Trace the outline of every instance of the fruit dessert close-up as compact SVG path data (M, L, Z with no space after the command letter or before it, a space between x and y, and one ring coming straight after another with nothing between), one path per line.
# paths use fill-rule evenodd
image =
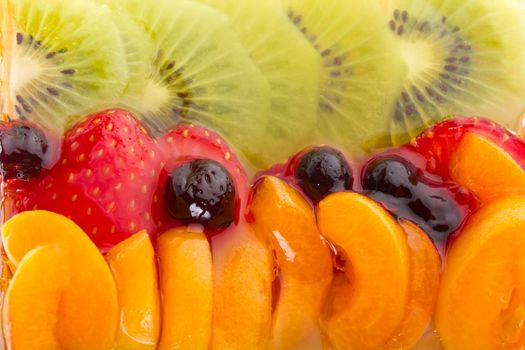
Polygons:
M525 1L515 0L0 0L0 240L0 350L241 350L248 349L281 350L480 350L525 349L525 69Z

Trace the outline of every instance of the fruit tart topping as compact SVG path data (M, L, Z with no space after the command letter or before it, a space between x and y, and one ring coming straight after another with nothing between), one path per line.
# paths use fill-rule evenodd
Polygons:
M326 349L382 349L404 319L410 290L410 251L407 245L405 232L393 217L376 202L360 194L348 192L329 195L319 203L317 210L317 221L321 234L338 247L345 258L344 273L336 273L327 298L321 320Z
M249 209L255 231L258 236L275 255L275 264L281 277L280 290L274 311L271 348L280 349L304 348L318 333L318 320L320 316L322 303L332 280L332 259L329 248L325 244L317 227L315 213L310 203L295 189L284 181L276 177L266 176L255 186L252 201Z
M330 147L323 146L321 147L316 147L306 152L302 157L299 163L296 173L296 177L300 186L303 190L314 202L318 202L327 195L336 192L345 191L351 189L353 182L352 170L342 153Z
M35 177L40 173L48 153L48 141L44 132L34 125L23 121L15 121L7 123L2 122L0 126L0 174L4 180L14 179L25 180Z
M444 241L449 235L460 227L462 220L462 215L451 191L443 185L424 178L415 166L407 160L397 155L383 155L374 159L365 166L362 182L363 188L370 197L386 206L395 216L408 219L415 222L421 227L436 241Z
M512 157L507 151L496 143L485 137L472 132L467 132L459 143L457 147L450 156L449 169L451 178L458 184L463 186L476 195L483 203L512 194L521 194L525 193L525 170Z
M106 255L106 259L115 279L119 302L119 325L115 343L115 349L134 349L151 350L156 349L156 345L159 338L161 318L160 301L158 284L157 261L154 248L147 233L142 231L115 245Z
M233 221L235 208L235 189L232 178L226 169L216 161L199 159L185 163L172 170L167 180L165 191L165 200L170 213L177 219L187 224L196 223L202 224L211 229L228 227Z
M470 217L458 238L450 245L441 281L435 317L435 324L445 349L513 349L522 348L524 343L524 328L525 316L523 304L523 297L525 290L525 271L524 267L525 237L523 230L525 226L525 198L521 195L509 195L487 203Z
M3 304L3 321L6 340L10 349L72 349L85 350L92 349L109 350L113 348L119 318L117 292L116 286L110 269L97 248L79 226L64 216L52 212L36 210L22 213L5 222L2 229L1 237L6 254L15 269L13 278L10 282Z
M233 225L228 229L228 234L214 235L211 243L213 262L213 300L211 349L268 349L268 343L270 336L272 317L272 299L273 255L255 234L252 227L242 219L239 224Z
M502 126L489 119L473 117L457 117L437 124L426 130L413 140L410 144L405 147L421 155L425 161L421 167L426 172L437 175L446 180L451 180L451 175L449 169L451 157L463 138L467 133L474 133L483 137L493 142L502 148L525 169L525 141L515 136Z
M210 339L212 324L213 273L212 256L207 238L202 232L195 232L188 228L179 227L159 235L158 246L160 277L159 281L162 300L162 332L157 350L186 349L209 349Z
M249 183L245 170L228 144L220 135L206 128L191 124L181 124L160 138L158 148L162 154L162 167L159 180L159 185L154 197L159 199L155 210L162 213L163 220L162 230L166 231L172 228L191 223L197 223L205 226L207 234L221 232L232 223L237 224L244 212L249 192ZM188 190L184 200L180 199L180 203L184 205L183 209L175 208L175 202L167 203L167 193L172 192L171 198L175 196L172 172L180 178L176 183L181 186L178 190L181 194ZM191 204L197 204L194 200L198 200L198 206L190 208ZM193 190L202 191L206 187L206 192L198 193ZM214 171L214 175L208 172Z
M20 204L19 211L32 210L36 208L53 211L69 217L85 231L99 248L107 249L131 235L144 229L151 235L156 232L159 218L158 208L154 205L161 160L156 144L139 122L130 113L116 109L89 116L82 122L70 129L64 136L60 158L41 181L34 184L32 191L26 191L20 194L15 202Z
M440 280L441 266L441 262L439 254L428 235L424 232L416 225L409 221L402 219L398 221L406 234L409 251L409 267L410 273L408 293L408 299L404 316L402 321L387 343L386 349L414 349L414 346L424 333L428 326L431 320L435 309Z

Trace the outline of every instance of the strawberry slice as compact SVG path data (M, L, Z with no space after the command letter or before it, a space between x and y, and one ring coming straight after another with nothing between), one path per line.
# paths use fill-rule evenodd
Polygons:
M235 206L234 225L239 222L241 213L245 212L246 205L249 192L249 184L247 175L243 167L224 139L216 133L205 128L191 124L182 124L173 129L169 130L159 141L159 148L163 154L162 156L163 160L162 169L157 192L157 197L161 198L158 209L163 213L163 217L166 218L166 224L162 229L165 230L182 224L170 216L164 201L164 196L166 181L171 171L179 165L192 160L201 159L213 160L221 164L229 173L232 179L235 190Z
M450 179L449 168L448 170L450 156L457 147L466 132L473 132L483 136L499 145L508 153L525 169L525 142L511 133L503 127L488 119L472 117L459 117L447 120L428 129L412 141L411 144L405 146L406 149L412 150L421 155L425 159L424 170L432 174L440 176L444 179Z
M161 164L161 155L157 148L156 142L133 116L125 111L116 109L102 112L88 117L65 134L60 157L56 164L40 182L33 184L32 191L27 190L19 193L16 203L17 211L29 210L38 208L56 212L71 218L84 230L101 250L105 250L129 236L141 230L147 230L150 235L155 235L159 224L159 213L154 211L155 196Z

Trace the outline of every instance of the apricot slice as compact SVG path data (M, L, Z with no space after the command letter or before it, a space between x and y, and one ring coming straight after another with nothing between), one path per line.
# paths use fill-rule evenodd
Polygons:
M322 305L332 279L332 257L329 249L323 241L317 227L313 208L300 193L283 181L275 177L265 177L257 184L249 210L254 221L253 226L256 233L267 245L275 253L277 266L280 272L281 280L280 292L273 317L272 342L272 347L280 349L303 347L305 343L314 341L319 332L318 323Z
M68 259L63 262L69 269L70 273L65 286L59 290L60 306L56 315L57 323L55 335L63 348L80 350L85 349L112 349L116 333L118 321L118 307L116 286L111 272L102 255L84 232L75 223L63 216L48 211L30 211L16 215L5 223L2 230L2 239L6 253L11 262L18 268L22 260L30 251L39 246L54 245L59 246L62 252L67 253ZM9 319L26 310L10 308L4 312L4 319ZM41 297L40 302L44 303Z
M326 347L336 349L382 349L402 321L407 307L407 299L409 288L409 253L404 231L389 213L373 200L356 193L336 193L325 198L319 203L317 217L320 230L323 235L337 246L346 263L343 267L346 279L336 279L322 321Z
M481 136L474 133L466 133L451 157L449 167L451 178L460 185L471 191L484 203L496 198L502 197L511 194L521 194L525 193L525 172L517 162L502 148L493 142Z
M507 349L522 348L525 343L525 312L524 308L525 288L525 237L524 233L525 221L525 196L513 196L493 201L485 205L470 218L459 236L448 251L445 267L442 276L435 318L437 328L445 348L450 349Z
M155 349L160 331L160 307L157 271L157 262L152 244L147 233L143 231L130 237L116 245L107 253L106 258L115 279L118 294L120 318L118 331L115 345L116 349Z
M232 226L228 231L214 237L212 243L214 278L213 307L212 349L263 349L267 348L271 325L273 267L269 250L256 237L251 227L242 220L238 225Z
M441 268L441 262L439 254L428 235L412 222L405 220L401 220L400 223L406 233L409 250L409 266L410 270L408 300L404 317L402 321L387 344L387 348L392 349L410 349L415 345L424 333L428 326L433 316L437 298Z
M208 349L210 341L212 318L212 264L210 247L206 237L203 233L193 232L184 228L179 228L163 233L158 239L158 251L160 262L160 282L162 301L163 319L159 350L180 349Z
M47 245L33 249L25 255L12 279L5 296L3 307L3 320L5 336L10 349L27 349L58 350L62 349L61 343L56 336L56 331L59 321L58 317L60 305L61 293L67 285L70 274L69 267L67 263L68 258L57 245Z

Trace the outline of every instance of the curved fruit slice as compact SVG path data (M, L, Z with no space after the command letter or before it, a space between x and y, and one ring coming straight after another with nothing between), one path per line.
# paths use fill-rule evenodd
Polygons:
M322 320L322 324L328 346L335 349L367 349L382 348L402 321L405 314L410 281L409 272L409 253L404 232L394 219L377 203L359 194L353 193L336 193L327 197L319 203L317 218L321 233L336 246L346 262L343 267L347 281L338 283L332 291L332 296Z
M13 41L8 73L9 95L14 106L6 112L18 118L27 118L38 122L53 130L62 130L80 115L86 114L86 109L94 110L105 106L120 95L128 82L128 73L123 44L116 26L108 9L85 0L51 1L11 0L15 37L3 39Z
M143 90L148 78L151 73L151 62L153 62L156 56L155 46L154 45L145 29L140 25L128 14L122 11L118 11L110 7L112 20L115 24L119 32L122 43L128 70L128 80L121 97L111 103L112 108L119 103L121 107L128 108L135 103L134 98ZM107 0L90 0L103 5L107 4Z
M421 154L422 158L418 166L423 169L446 180L450 180L450 170L449 172L450 159L465 134L471 132L495 143L504 149L517 162L525 169L525 141L515 136L505 128L486 118L472 117L454 117L454 118L446 120L426 130L404 147Z
M456 149L451 156L449 166L449 170L452 180L474 193L484 204L494 198L503 197L510 194L514 194L525 193L525 172L521 167L503 148L483 137L474 133L466 133Z
M63 348L70 349L111 349L115 339L118 321L118 310L117 291L111 272L102 255L84 232L70 220L60 215L51 212L41 211L29 211L17 215L5 223L2 229L2 239L7 256L13 264L19 268L24 257L35 248L48 245L57 245L69 258L60 262L69 268L70 274L67 279L67 283L61 291L58 313L55 317L57 324L55 335Z
M318 322L322 305L332 279L332 260L330 251L323 241L317 228L313 207L303 198L300 193L278 178L269 176L264 178L256 185L249 210L255 232L275 254L277 268L279 269L281 286L273 318L274 322L272 332L272 347L282 349L305 347L305 341L318 338Z
M132 236L113 247L106 255L107 260L116 282L120 311L120 322L115 345L117 349L156 349L160 330L160 306L157 275L157 263L153 247L147 233L143 231Z
M177 349L208 349L210 341L212 318L212 264L210 246L204 234L181 228L168 231L160 236L158 240L159 247L158 251L160 263L160 284L163 307L163 321L160 341L158 349L162 350Z
M138 0L111 1L117 9L121 6L130 12L132 17L146 29L155 46L155 59L151 64L152 70L143 90L134 99L133 110L147 122L156 133L162 133L178 122L195 122L204 124L221 133L246 155L254 154L271 141L267 136L266 129L270 106L268 83L250 58L248 51L243 47L226 16L208 6L185 0L160 0L153 2Z
M441 270L441 260L439 254L428 235L412 222L401 219L400 223L406 233L409 250L410 282L409 287L408 300L405 313L403 320L394 333L387 344L386 348L391 349L411 349L418 341L424 333L428 326L432 318L436 303L439 286L439 282Z
M445 348L450 349L509 349L520 348L525 344L524 313L525 274L524 269L525 236L522 231L525 226L525 198L521 196L513 196L488 203L472 216L461 233L448 251L446 264L442 277L435 317L436 326Z
M388 137L389 123L388 116L401 86L401 82L406 70L398 50L384 25L384 17L377 1L343 0L284 0L283 5L290 20L312 44L321 57L321 74L320 97L318 109L318 131L320 142L329 141L345 148L353 154L360 152L365 148L383 145Z
M436 0L393 0L384 2L388 18L384 24L392 33L392 37L399 43L408 71L402 82L403 90L397 93L394 112L389 117L393 131L405 125L407 134L399 141L405 142L427 127L451 115L481 115L489 117L513 128L525 107L523 87L525 83L525 72L515 72L514 68L525 65L525 58L521 48L525 46L525 13L516 0L499 0L496 7L492 0L468 0L458 1Z
M249 0L240 1L234 0L198 0L221 11L230 17L233 25L243 44L248 50L255 63L269 83L270 87L271 109L266 135L271 135L271 142L267 142L251 160L264 167L285 160L288 155L295 152L304 145L306 136L310 134L316 123L319 94L320 56L304 37L293 26L276 6L269 1Z
M212 349L263 349L267 348L271 328L272 292L272 279L273 273L270 252L256 237L248 224L242 222L238 225L232 226L228 231L214 237L212 242L214 275L213 302Z
M60 341L56 335L56 330L60 321L57 316L59 314L61 294L67 285L70 274L67 255L57 245L46 245L35 248L25 255L11 281L3 304L3 328L5 337L10 349L26 349L57 350L62 349Z

